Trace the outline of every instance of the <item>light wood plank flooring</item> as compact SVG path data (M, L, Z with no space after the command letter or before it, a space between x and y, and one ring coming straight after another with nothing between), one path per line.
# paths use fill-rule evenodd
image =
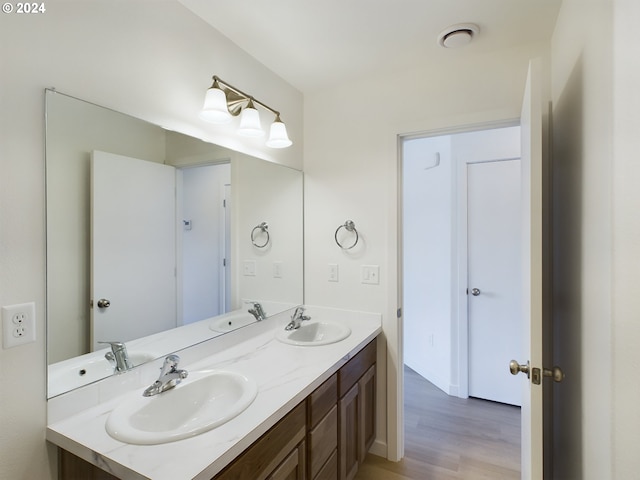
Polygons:
M520 408L479 399L450 397L409 368L405 366L405 458L397 463L369 454L356 476L355 480L440 480L463 479L467 480L484 479L520 479Z

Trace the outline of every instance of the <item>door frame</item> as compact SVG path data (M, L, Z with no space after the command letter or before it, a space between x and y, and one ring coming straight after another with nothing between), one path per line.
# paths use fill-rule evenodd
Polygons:
M393 461L398 461L404 457L404 387L403 368L404 364L403 319L402 311L404 290L403 285L403 234L404 230L403 217L403 141L408 139L441 136L516 126L520 125L520 117L508 117L503 119L480 121L447 127L422 130L417 129L409 133L395 134L396 164L396 234L394 240L397 254L395 259L397 276L395 284L395 295L397 299L397 327L394 340L393 335L388 336L390 342L396 341L388 348L387 363L390 367L387 371L387 416L396 420L388 423L387 458ZM458 397L468 398L468 317L466 307L467 301L466 294L458 296L456 307L458 311L457 319L458 339L456 343L459 387ZM457 247L459 261L454 277L455 286L460 292L460 285L467 285L466 234L466 222L459 214L456 223L456 235L459 239L464 236L464 255L460 256L460 240ZM466 169L464 164L462 176L459 164L456 169L458 192L455 209L459 208L461 202L460 191L464 191L464 201L466 205ZM462 221L465 229L460 230ZM464 181L462 189L460 181ZM397 361L393 361L393 357L397 357ZM394 288L392 281L390 287ZM465 365L464 369L459 367Z

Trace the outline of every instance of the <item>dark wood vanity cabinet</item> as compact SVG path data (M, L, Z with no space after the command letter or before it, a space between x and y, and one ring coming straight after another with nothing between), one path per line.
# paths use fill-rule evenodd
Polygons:
M375 438L376 421L376 340L374 339L348 362L219 473L211 480L349 480L353 478ZM59 476L61 480L89 479L110 480L114 477L68 452L60 449Z
M376 429L376 376L375 372L376 346L374 341L348 362L339 372L339 393L340 399L338 404L339 422L339 476L339 480L350 480L354 478L370 447L375 439Z
M353 478L375 438L376 402L376 340L373 340L311 394L294 410L244 452L213 480L301 480L348 480ZM304 408L306 418L301 431L300 412ZM269 475L265 474L273 469L273 465L280 465Z
M245 480L249 479L260 480L305 480L306 450L305 446L306 428L306 404L304 400L266 433L250 446L219 474L214 477L215 480Z

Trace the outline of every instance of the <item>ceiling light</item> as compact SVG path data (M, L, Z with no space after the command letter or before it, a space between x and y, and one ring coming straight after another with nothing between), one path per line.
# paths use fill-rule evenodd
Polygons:
M438 37L438 44L445 48L455 48L467 45L475 35L479 33L479 28L477 25L468 23L469 24L459 24L451 26L441 32Z
M237 131L239 135L250 137L261 137L265 134L260 121L260 114L256 107L258 105L274 114L275 119L270 129L270 135L265 145L272 148L283 148L293 145L287 134L285 123L281 121L279 112L238 89L225 82L218 77L214 76L212 85L207 91L203 108L198 116L205 121L218 124L230 122L234 116L240 116L240 123Z

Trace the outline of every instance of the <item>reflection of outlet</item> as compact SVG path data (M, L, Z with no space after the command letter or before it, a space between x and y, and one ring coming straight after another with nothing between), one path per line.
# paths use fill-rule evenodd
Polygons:
M256 261L254 260L245 260L243 263L243 275L246 276L255 276L256 274Z
M20 304L2 307L3 337L3 347L6 349L35 341L35 305L32 301L31 303Z

